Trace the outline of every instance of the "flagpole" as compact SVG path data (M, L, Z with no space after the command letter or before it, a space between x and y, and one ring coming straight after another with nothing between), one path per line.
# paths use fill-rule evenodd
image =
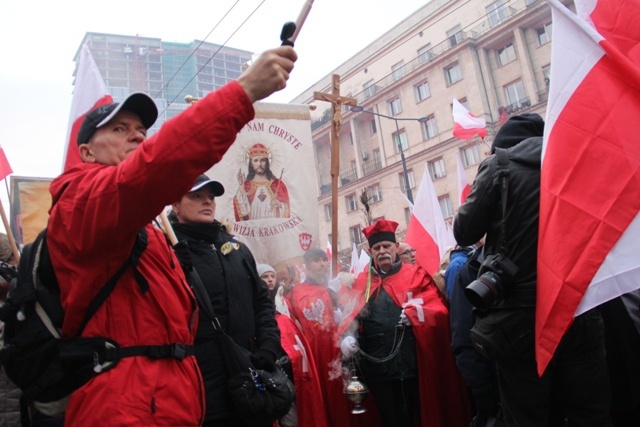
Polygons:
M0 202L0 214L9 240L16 263L18 263L20 259L20 254L15 240L5 213L5 212L1 199ZM5 182L6 185L6 179Z

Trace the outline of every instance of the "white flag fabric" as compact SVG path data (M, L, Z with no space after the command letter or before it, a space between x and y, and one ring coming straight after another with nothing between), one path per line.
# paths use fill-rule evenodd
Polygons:
M241 130L236 141L227 152L221 161L208 171L207 175L223 184L226 192L217 200L216 217L222 221L227 221L233 224L232 232L237 239L247 244L258 262L270 264L276 268L279 264L296 265L300 263L300 259L309 248L325 246L318 235L317 187L315 169L310 124L309 106L303 105L255 103L256 117Z
M77 136L81 125L87 113L99 106L114 102L110 94L103 79L92 55L88 47L84 44L81 48L75 81L68 128L65 149L63 171L81 162L77 142Z
M352 246L352 252L350 269L350 273L358 275L361 270L360 266L359 265L359 258L357 248L355 243L353 243Z
M549 0L553 15L553 42L551 66L551 83L546 120L541 181L536 318L536 355L539 374L544 371L574 316L629 291L640 288L640 145L637 140L640 129L640 59L637 53L640 46L640 2L619 0L583 0L576 2L577 16L556 0Z
M476 134L483 138L486 136L486 122L484 119L476 117L469 112L456 98L453 98L452 107L452 112L454 124L453 135L454 137L467 140L473 138Z
M427 167L426 167L414 204L413 211L407 229L405 239L416 251L416 262L432 275L437 273L442 258L450 241L449 235L435 190Z

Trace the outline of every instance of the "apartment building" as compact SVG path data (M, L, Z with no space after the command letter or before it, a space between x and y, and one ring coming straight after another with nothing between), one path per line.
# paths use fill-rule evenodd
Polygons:
M324 235L331 242L332 201L331 186L331 103L314 100L314 91L330 93L332 74L340 75L341 95L357 99L357 107L343 106L339 140L340 172L338 186L338 248L343 258L351 252L352 243L360 244L365 239L361 232L368 222L382 217L400 222L399 233L403 234L410 217L407 200L416 197L424 171L428 170L434 185L443 215L450 223L459 205L456 156L459 155L468 181L473 182L479 162L487 156L494 136L501 123L514 113L533 112L545 115L549 83L552 32L550 7L542 0L432 0L291 101L297 103L316 103L317 109L313 112L312 135L316 158L321 242ZM473 115L486 119L488 133L485 139L462 140L453 137L452 98L458 99ZM367 220L360 199L364 190L371 210ZM565 1L569 8L575 9L572 1Z

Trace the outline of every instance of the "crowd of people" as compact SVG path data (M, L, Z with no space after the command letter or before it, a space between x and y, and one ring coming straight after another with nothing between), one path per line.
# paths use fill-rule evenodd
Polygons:
M87 382L71 395L64 415L36 413L50 425L145 425L234 427L246 424L230 402L225 365L212 321L198 305L188 281L195 275L203 285L220 325L237 344L249 351L255 368L269 371L281 360L296 389L296 398L286 416L260 424L289 427L412 426L446 427L521 426L629 426L640 419L639 359L640 349L638 294L629 294L605 307L576 317L545 374L538 377L535 366L534 329L541 137L545 125L539 115L527 114L510 118L495 136L491 155L481 164L471 192L453 221L458 246L446 254L438 271L431 274L421 267L420 253L396 237L398 222L382 218L363 229L372 263L356 276L331 275L327 252L314 246L303 253L304 278L293 270L262 263L216 219L216 198L224 194L223 184L202 174L220 160L244 125L254 117L253 103L284 87L296 59L295 50L285 46L265 52L235 81L206 96L147 139L146 133L158 117L154 102L144 94L133 94L121 103L97 107L86 116L78 135L78 147L83 163L64 172L50 184L53 200L47 232L50 254L60 286L64 311L63 336L74 336L101 284L127 259L141 228L149 241L136 266L123 275L114 291L85 327L83 336L107 337L125 346L181 346L184 356L148 357L144 355L123 358L118 365ZM367 385L362 391L364 414L357 414L344 392L350 380ZM154 219L169 204L171 228L178 242L172 246ZM281 196L260 207L286 217L285 185L274 192ZM0 238L0 262L14 268L4 241ZM244 211L259 215L247 190ZM255 162L257 176L269 167ZM244 184L254 177L238 177ZM624 327L629 336L617 334Z

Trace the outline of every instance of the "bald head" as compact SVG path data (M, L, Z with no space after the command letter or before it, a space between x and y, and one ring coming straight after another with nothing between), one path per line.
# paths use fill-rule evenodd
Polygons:
M415 250L409 244L405 242L399 243L398 253L400 258L403 263L408 264L416 264Z

